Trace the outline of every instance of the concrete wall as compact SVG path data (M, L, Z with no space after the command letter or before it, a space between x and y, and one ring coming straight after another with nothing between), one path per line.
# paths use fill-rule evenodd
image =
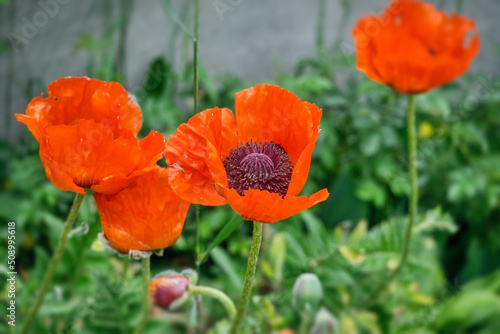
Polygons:
M107 27L119 17L119 0L86 0L16 0L14 12L11 0L9 5L0 5L0 35L9 51L0 53L0 133L4 134L9 128L11 139L15 138L19 128L11 115L15 112L23 112L30 98L41 93L48 83L62 76L81 76L87 74L88 52L74 50L74 45L83 33L102 34ZM315 35L318 13L318 0L201 0L200 58L211 73L233 72L255 83L274 76L276 61L284 71L291 70L300 58L315 55ZM176 25L164 9L163 0L136 0L133 5L126 47L126 59L127 87L132 90L139 85L151 59L166 53L169 47L169 38ZM500 0L464 0L463 13L476 21L482 40L481 51L470 70L500 74L499 60L500 36L498 32L498 19L500 15ZM350 28L362 14L379 11L386 6L388 0L351 0L351 11L347 17L338 0L327 0L325 43L331 46L338 35L341 18L346 16L347 28L341 37L342 42L351 43ZM182 54L182 40L175 43L177 63L191 52ZM450 12L456 7L456 0L436 1L442 6ZM14 48L7 37L8 32L24 38L17 40L18 44ZM179 12L186 0L173 0L174 5ZM11 65L14 69L14 77L8 81L7 69ZM59 4L44 10L42 4L55 1ZM192 27L192 22L187 22L188 27ZM12 102L8 103L7 92ZM11 105L7 111L5 104Z

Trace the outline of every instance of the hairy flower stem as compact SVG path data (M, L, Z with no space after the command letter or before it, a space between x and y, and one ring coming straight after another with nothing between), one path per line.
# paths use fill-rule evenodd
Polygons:
M147 257L142 258L142 278L143 310L141 319L134 333L137 334L142 334L149 318L150 308L149 292L150 274L150 256L145 256Z
M411 240L413 226L415 223L418 207L418 186L417 181L418 177L417 172L417 145L415 125L415 99L414 95L409 95L409 105L407 130L408 132L409 157L410 169L410 190L411 188L409 203L409 223L407 229L403 253L401 261L397 269L396 268L398 274L406 262L408 257Z
M210 297L216 299L221 303L222 303L226 310L231 320L233 320L236 315L236 308L233 302L226 294L219 290L210 287L200 286L194 286L189 288L189 292L194 295L198 295Z
M199 0L194 0L194 30L193 47L193 51L194 55L193 56L194 88L194 92L193 96L194 100L194 106L193 113L195 116L198 112L198 106L199 84L199 56L198 49L199 33L199 29L200 7Z
M124 284L126 278L129 265L130 259L129 257L125 257L124 259L123 257L123 265L121 279L121 283Z
M311 322L311 316L305 312L301 312L300 319L301 319L300 324L299 334L307 334L310 332Z
M27 314L25 322L20 334L26 334L29 330L34 319L43 301L48 288L51 282L58 264L64 252L65 247L74 222L76 218L84 196L77 193L75 197L71 208L63 227L60 239L44 277L33 303Z
M381 282L368 297L365 301L365 303L369 303L373 301L402 270L407 261L409 253L413 227L415 223L418 207L418 189L417 182L418 178L417 171L417 146L415 124L415 97L411 93L409 96L409 106L407 118L407 130L408 140L409 162L410 186L409 211L409 222L407 228L401 259L396 269L385 278Z
M325 29L326 7L326 0L319 0L318 9L318 15L316 31L316 45L317 51L318 53L324 50L324 35Z
M262 223L254 221L253 224L253 236L248 261L244 283L243 289L240 301L238 305L237 313L233 321L231 328L231 334L236 334L240 333L239 328L243 319L250 297L254 280L258 259L262 238Z
M10 142L11 124L10 126L12 116L11 112L12 106L12 95L13 85L6 85L5 92L5 100L4 125L4 138L6 142ZM7 53L7 69L6 82L10 83L13 82L15 67L13 66L14 60L14 52L18 49L15 47L8 50ZM10 9L8 17L9 25L9 31L14 31L14 25L16 14L16 2L6 2L7 6L11 8Z

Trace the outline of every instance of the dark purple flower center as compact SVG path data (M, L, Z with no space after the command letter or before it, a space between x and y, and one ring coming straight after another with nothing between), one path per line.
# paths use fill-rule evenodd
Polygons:
M293 167L290 158L284 149L279 145L271 142L262 144L254 143L251 141L232 150L223 163L228 177L229 188L234 189L243 196L245 191L249 189L257 189L279 194L284 197L286 195L293 171Z
M256 174L271 173L274 169L274 164L270 157L263 153L251 153L244 157L241 161L241 167L249 173Z

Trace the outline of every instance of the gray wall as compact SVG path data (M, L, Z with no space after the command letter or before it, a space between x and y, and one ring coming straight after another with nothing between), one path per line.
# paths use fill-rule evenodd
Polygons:
M16 0L14 16L12 13L12 4L0 6L0 35L9 51L13 49L7 37L8 32L27 38L18 41L17 51L9 52L0 53L0 132L4 138L7 128L11 140L16 137L20 128L11 115L15 112L23 112L32 95L42 93L41 87L60 77L85 75L89 56L88 51L74 51L74 45L83 33L94 32L99 35L119 16L118 1L88 0L40 0L44 3L58 1L58 8L51 7L53 16L45 14L39 2L34 0ZM200 59L211 73L233 72L255 83L274 76L277 61L283 71L290 71L300 58L315 55L315 34L318 12L318 0L201 0ZM169 38L175 25L162 6L163 0L135 0L128 32L126 55L127 88L133 90L138 87L151 59L165 53L169 47ZM470 70L500 74L498 65L500 40L497 23L500 16L500 0L464 0L463 13L476 21L482 40L481 51ZM348 17L343 11L339 0L327 0L325 44L332 45L337 35L342 16L347 19L347 29L340 38L343 42L352 44L350 28L362 14L381 10L387 4L387 0L351 0L352 9ZM189 56L191 52L182 54L182 40L178 39L176 59L178 65L182 57ZM432 1L444 4L444 8L449 11L455 8L456 0ZM39 81L30 92L26 90L29 80L34 78ZM226 4L228 11L222 13L217 11L216 4ZM12 81L7 79L7 70L10 64L14 70ZM173 0L175 7L180 10L185 0ZM27 26L36 23L40 26L35 32L27 30ZM10 94L11 104L9 102L6 94Z

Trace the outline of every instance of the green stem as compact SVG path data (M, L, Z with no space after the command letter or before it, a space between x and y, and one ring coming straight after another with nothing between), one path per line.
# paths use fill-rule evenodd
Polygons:
M373 301L402 270L407 261L409 253L413 227L415 223L418 207L418 191L417 182L418 178L417 171L417 145L415 125L415 97L411 93L409 96L409 106L407 118L407 132L408 140L409 162L410 186L409 211L409 222L407 228L401 259L396 269L387 276L372 292L365 301L368 303Z
M236 308L233 302L226 294L219 290L210 287L200 286L194 286L189 288L189 292L194 295L198 295L207 296L216 299L223 304L231 320L236 316Z
M14 53L16 49L10 48L7 52L7 72L5 90L5 99L4 126L4 130L5 138L6 142L10 142L11 125L12 109L12 87L15 85L13 84L14 68L13 64L14 58ZM16 16L16 3L17 2L13 1L7 5L11 8L9 8L9 31L14 31L14 23Z
M128 269L130 261L130 259L128 256L123 259L123 265L121 279L121 284L125 284L124 283L126 279Z
M342 41L345 35L346 30L348 26L351 10L351 4L350 0L341 0L340 3L341 3L342 11L340 20L337 31L335 42L333 45L333 51L338 52L342 43Z
M311 325L311 319L309 315L304 313L301 313L301 320L300 325L299 334L307 334L309 333L309 329Z
M135 334L142 334L147 323L149 317L150 309L149 290L150 276L150 256L147 256L142 259L142 280L143 308L142 317L140 321L138 326L135 331Z
M194 115L198 113L198 106L199 84L199 58L198 49L199 31L199 27L200 7L199 0L194 0L194 29L193 50L194 54L193 59L194 83L194 109L193 111Z
M76 218L83 199L84 195L77 193L75 197L71 208L63 227L60 239L44 277L33 303L26 316L26 320L20 334L26 334L29 330L32 323L43 301L49 285L51 282L66 245L69 233L72 229L72 226Z
M324 49L324 35L325 29L326 7L326 0L319 0L318 17L317 24L316 39L316 43L317 51L318 53Z
M417 164L417 145L415 125L415 97L411 94L409 97L409 105L407 125L408 136L410 173L410 190L411 188L409 203L409 223L407 230L402 258L394 276L401 271L407 260L409 252L411 240L413 226L415 223L418 207Z
M126 45L128 32L128 28L131 15L133 10L134 0L121 0L120 4L121 16L121 24L119 32L118 42L118 46L117 51L115 55L114 66L114 74L122 75L122 84L126 85L126 78L127 80L126 71Z
M253 236L248 261L244 283L242 294L240 301L238 305L237 313L233 321L231 329L231 334L239 334L239 328L243 319L250 297L254 280L258 259L262 238L262 223L254 221L253 224Z

